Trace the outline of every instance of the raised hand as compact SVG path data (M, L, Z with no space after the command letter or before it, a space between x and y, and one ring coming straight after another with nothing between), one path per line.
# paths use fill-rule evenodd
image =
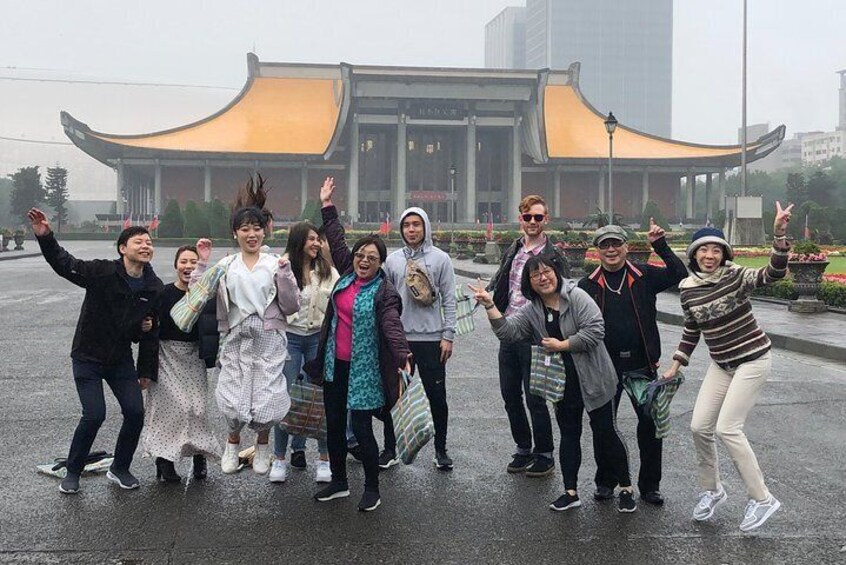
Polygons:
M42 237L48 235L52 231L48 220L45 214L40 209L32 208L27 213L27 217L30 221L33 232L36 236Z
M773 226L774 230L773 232L775 236L782 236L786 234L787 226L790 220L792 212L793 204L789 204L786 208L782 209L780 202L776 201L776 213Z
M199 262L204 263L208 263L212 248L212 244L211 240L204 238L197 240L196 246Z
M291 264L287 256L283 256L279 258L278 263L280 269L281 269Z
M326 177L322 186L320 190L320 197L321 203L325 206L331 205L332 203L331 199L335 189L334 177Z
M665 230L654 222L654 218L650 217L649 222L649 229L647 233L647 239L652 243L664 237L665 237Z
M474 286L468 282L468 287L474 294L475 300L484 306L489 306L493 305L493 300L489 292L486 291L482 282L480 278L477 281L478 286Z

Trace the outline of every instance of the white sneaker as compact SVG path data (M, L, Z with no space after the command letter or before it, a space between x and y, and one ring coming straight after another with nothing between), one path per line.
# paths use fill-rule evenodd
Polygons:
M721 484L716 491L704 491L701 495L700 501L694 509L693 514L693 519L697 521L702 521L707 520L712 517L718 507L722 505L727 499L727 495Z
M261 444L257 443L255 446L255 452L252 465L254 472L261 475L267 474L270 468L270 447L268 443Z
M230 474L237 472L239 468L239 456L238 456L240 448L239 444L227 442L224 452L221 459L221 469L223 473Z
M274 459L272 463L269 475L269 482L281 483L286 481L287 475L288 465L286 460Z
M315 477L315 482L320 483L327 483L331 482L332 475L329 461L318 460Z
M758 528L766 522L770 516L780 508L781 504L774 496L771 495L766 501L760 502L750 499L747 504L744 518L739 527L741 531L748 532Z

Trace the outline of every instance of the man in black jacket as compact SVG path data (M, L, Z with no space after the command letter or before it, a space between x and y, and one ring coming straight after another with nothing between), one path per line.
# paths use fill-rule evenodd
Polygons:
M516 449L506 470L510 473L524 473L530 477L540 477L550 475L554 470L553 452L554 448L550 416L544 399L529 393L529 379L531 360L531 345L527 343L504 343L500 344L498 359L501 393L504 401ZM541 196L529 195L520 202L518 220L524 235L516 240L503 255L500 266L487 289L494 292L493 300L497 308L507 316L511 314L529 301L519 291L523 268L530 257L537 255L552 255L560 261L565 276L569 276L569 268L566 260L543 232L548 220L547 206ZM531 419L531 428L523 402L523 392Z
M78 492L80 474L106 413L103 380L109 385L121 407L124 419L117 441L114 460L107 474L108 479L125 489L138 488L139 482L129 470L143 426L144 410L141 389L157 378L158 358L158 342L157 329L142 333L142 322L157 311L163 285L149 264L153 256L152 241L146 227L133 227L123 230L116 243L120 259L83 261L75 258L59 245L43 212L33 207L27 214L45 259L55 272L86 291L73 341L71 353L73 374L83 413L72 440L67 461L67 475L60 485L60 491L68 494ZM139 342L137 369L133 364L131 342Z
M650 219L650 228L647 236L655 252L667 267L658 267L646 264L635 264L627 260L628 248L628 233L617 225L604 226L595 232L593 243L597 248L601 266L579 281L579 286L594 298L602 311L605 322L605 344L614 364L619 381L615 404L615 413L621 399L623 373L630 371L644 372L654 379L661 352L661 347L656 318L656 300L657 294L675 285L688 275L685 265L671 250L665 239L665 231ZM640 457L638 486L643 501L658 505L664 504L660 488L662 460L662 439L655 439L655 426L650 416L632 399L632 404L638 417L637 434ZM616 482L608 472L604 461L597 459L595 500L613 499Z

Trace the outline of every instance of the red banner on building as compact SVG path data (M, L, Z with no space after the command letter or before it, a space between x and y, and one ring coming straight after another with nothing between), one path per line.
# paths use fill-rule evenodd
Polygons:
M448 194L444 192L434 191L410 191L408 197L408 199L412 201L423 202L440 202L448 200Z

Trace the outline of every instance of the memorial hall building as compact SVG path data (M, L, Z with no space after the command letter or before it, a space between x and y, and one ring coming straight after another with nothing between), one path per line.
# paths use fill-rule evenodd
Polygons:
M168 200L229 202L251 174L260 173L271 188L268 204L277 219L297 219L309 200L316 200L324 177L333 176L338 186L335 201L345 217L356 222L379 222L413 204L425 208L434 222L476 223L490 216L496 223L516 221L518 201L525 195L536 193L546 197L552 218L577 221L608 204L609 137L603 120L610 108L595 109L579 90L579 63L566 70L509 70L266 63L249 53L247 82L235 99L219 112L199 121L164 131L123 136L96 131L65 112L61 117L66 136L83 151L117 171L117 213L149 216L162 212ZM725 192L725 172L740 165L742 148L682 142L637 131L621 123L613 135L613 211L632 221L639 220L646 201L654 200L667 218L693 219L693 190L680 202L682 181L695 188L696 177L704 178L705 191ZM747 158L750 163L771 153L785 136L783 125L748 144Z

